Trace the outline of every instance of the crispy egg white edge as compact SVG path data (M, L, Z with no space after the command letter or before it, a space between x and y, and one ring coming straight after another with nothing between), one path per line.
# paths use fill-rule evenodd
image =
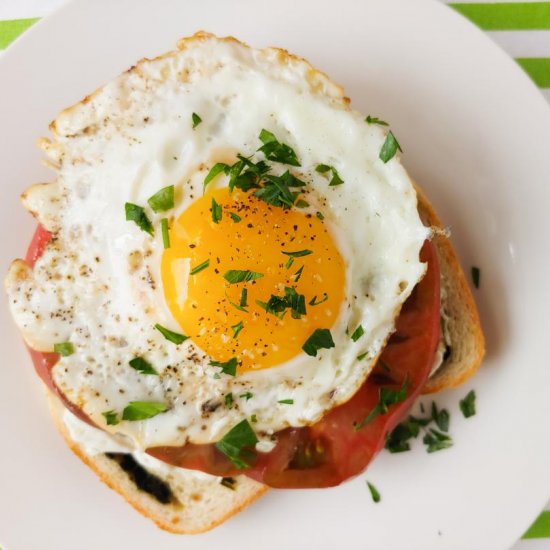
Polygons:
M287 426L307 425L319 419L325 411L350 398L365 379L393 326L395 315L426 269L417 257L428 230L422 226L416 208L416 192L397 158L385 164L377 157L386 135L380 127L365 124L361 115L348 109L339 88L303 61L274 50L252 50L239 43L201 36L179 52L140 64L99 90L85 102L63 112L55 122L56 141L45 149L58 169L56 183L29 190L24 202L56 237L32 270L17 262L8 275L7 285L12 313L30 347L51 352L54 342L73 341L77 351L54 366L54 380L99 425L104 426L103 410L121 410L131 400L152 400L170 403L170 411L143 422L125 422L104 429L129 435L140 446L215 441L240 420L257 414L256 430L265 437ZM157 229L154 239L124 219L124 202L146 205L146 199L165 185L175 184L181 196L172 214L176 217L201 194L205 172L216 162L216 151L229 149L251 155L258 147L258 132L265 127L294 148L303 165L298 171L312 186L308 201L319 204L346 264L346 299L331 330L337 347L319 352L316 359L302 354L278 368L231 377L213 378L219 369L208 366L208 358L188 340L179 346L169 343L152 327L156 322L176 331L180 330L165 305L160 277L161 237L158 225L161 216L147 211ZM335 166L346 183L330 189L325 178L313 170L319 162ZM139 354L149 359L161 376L144 376L128 367L128 361ZM228 391L237 394L251 390L254 399L237 399L232 409L217 405ZM355 343L345 334L361 323L366 335ZM191 113L198 112L204 121L193 131ZM360 364L355 357L366 351L369 358ZM277 404L280 399L294 399L293 406Z

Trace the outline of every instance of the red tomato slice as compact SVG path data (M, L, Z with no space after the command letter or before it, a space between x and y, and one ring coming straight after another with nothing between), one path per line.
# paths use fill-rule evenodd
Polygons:
M427 273L405 303L396 322L396 330L389 340L373 373L350 400L327 413L319 422L309 427L283 430L277 434L277 445L270 453L258 453L256 462L245 470L236 469L228 459L212 445L200 445L188 444L182 447L158 447L147 450L149 454L176 466L201 470L212 474L226 476L244 474L272 487L283 488L308 488L333 486L363 471L384 444L386 436L405 415L425 384L432 366L440 334L440 274L434 246L426 241L421 252L421 259L428 263ZM360 430L354 428L377 406L381 387L398 390L407 383L407 396L405 400L390 406L385 414L380 414Z

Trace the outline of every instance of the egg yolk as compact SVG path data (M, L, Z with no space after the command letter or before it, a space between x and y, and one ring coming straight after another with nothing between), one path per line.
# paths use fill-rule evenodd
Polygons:
M304 213L297 209L285 209L270 205L249 193L221 188L207 193L188 207L169 229L170 245L163 253L161 269L165 297L169 308L184 333L215 361L225 362L237 357L239 372L272 367L281 364L302 352L302 346L317 328L330 329L338 315L345 291L345 276L344 263L331 236L320 217ZM249 280L233 282L244 277Z

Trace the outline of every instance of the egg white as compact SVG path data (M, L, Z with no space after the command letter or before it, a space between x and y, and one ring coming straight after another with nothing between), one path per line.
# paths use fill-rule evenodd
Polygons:
M397 157L384 164L378 156L386 135L383 128L365 123L364 116L349 109L341 89L302 60L275 49L253 50L238 42L200 34L181 43L179 50L153 60L143 61L77 105L61 113L52 126L55 138L42 144L58 174L54 184L31 188L24 199L27 206L55 236L32 270L19 261L13 265L6 281L12 313L30 347L51 352L55 342L73 342L75 354L61 358L52 371L58 387L102 429L127 435L140 447L215 442L243 418L258 417L254 429L264 436L288 426L303 426L317 421L328 410L351 397L367 376L393 327L397 312L425 271L418 254L428 232L418 217L415 190ZM258 133L264 127L295 150L302 166L296 170L308 183L308 202L321 211L346 263L346 296L331 331L336 346L313 357L302 354L278 367L241 375L214 377L219 371L191 340L175 346L154 329L155 322L180 332L165 303L159 265L163 249L159 221L165 215L146 210L156 229L154 239L124 218L124 203L146 204L147 198L168 184L176 187L175 218L202 194L203 179L209 168L229 152L253 155L259 146ZM107 427L102 411L121 411L130 401L166 402L170 410L146 421L126 421ZM330 188L326 178L314 170L320 162L335 166L345 184ZM128 367L128 360L143 355L161 375L148 377ZM361 323L366 334L355 343L348 335ZM222 397L231 391L236 399L230 409L224 406ZM199 113L203 122L193 130L191 113ZM236 397L247 390L254 395L248 400ZM358 361L357 356L365 352L368 358ZM292 398L293 405L277 403ZM222 176L216 185L228 185Z

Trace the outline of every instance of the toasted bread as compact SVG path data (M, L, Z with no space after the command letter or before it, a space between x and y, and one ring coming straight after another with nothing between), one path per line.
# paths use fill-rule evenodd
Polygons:
M449 238L443 231L434 234L433 241L435 243L441 271L442 301L441 306L444 329L450 341L447 355L441 366L429 379L422 393L431 393L459 385L475 373L483 358L485 351L485 342L475 302L465 276ZM444 228L433 207L424 194L417 186L418 206L421 219L425 225L440 228Z
M204 532L218 525L244 508L267 491L267 487L245 476L233 477L231 483L222 484L220 478L214 476L200 475L174 467L163 468L161 472L149 472L132 459L130 454L124 455L117 453L108 454L104 453L92 455L86 452L83 446L72 438L63 420L64 407L52 393L48 392L48 402L55 425L72 451L88 466L92 469L105 484L117 492L140 513L154 521L161 528L172 533L183 534L192 534ZM161 485L161 490L153 491L153 489ZM144 483L145 477L150 479Z

